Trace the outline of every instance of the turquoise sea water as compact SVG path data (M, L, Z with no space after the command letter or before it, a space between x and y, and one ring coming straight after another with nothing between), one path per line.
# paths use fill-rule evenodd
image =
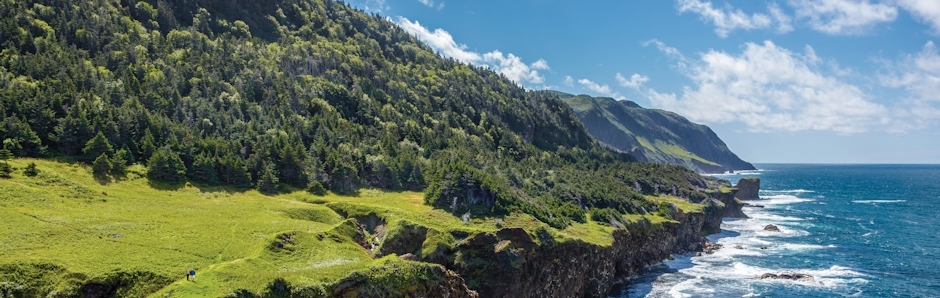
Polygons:
M700 257L685 255L650 268L631 282L625 290L615 297L940 297L940 165L796 165L766 164L756 166L762 170L750 173L717 176L735 183L740 177L757 176L762 179L761 200L749 202L766 208L744 208L750 219L726 219L722 225L722 233L709 236L710 241L725 245L717 253ZM797 272L815 276L811 281L760 280L761 273ZM783 232L769 232L762 229L767 224L777 225Z

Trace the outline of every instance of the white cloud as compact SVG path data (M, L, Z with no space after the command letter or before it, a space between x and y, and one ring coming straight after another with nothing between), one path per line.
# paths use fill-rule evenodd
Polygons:
M612 90L608 85L601 85L587 79L581 79L577 82L584 87L596 93L613 98L619 100L625 100L626 98L617 92Z
M792 21L791 17L782 11L778 4L774 2L768 6L768 11L777 24L777 33L781 34L790 32L794 30L794 29L791 23Z
M484 61L494 67L494 70L504 75L509 79L515 82L522 82L524 81L532 83L539 84L544 82L544 77L539 75L538 71L531 68L543 67L547 68L547 62L541 59L535 63L530 67L523 62L520 58L510 53L505 57L502 52L496 50L483 55Z
M808 130L831 131L848 134L867 131L873 126L888 123L885 107L869 100L869 96L858 87L823 74L815 68L818 58L809 46L803 54L795 53L766 40L763 44L747 43L743 52L737 56L717 51L710 51L700 55L700 60L688 62L690 66L682 67L681 71L693 81L695 86L685 86L680 95L672 93L661 93L649 88L646 93L654 107L675 111L695 121L714 123L739 121L744 123L753 131L801 131Z
M570 76L565 76L565 78L563 82L564 85L569 86L573 86L574 81L572 77Z
M386 4L386 0L366 0L361 2L361 7L362 5L363 10L370 12L382 12L391 8Z
M417 0L421 3L426 6L440 10L441 9L444 7L444 2L438 3L440 4L435 5L435 1L431 0Z
M897 4L909 12L917 18L931 25L936 33L940 33L940 1L934 0L897 0Z
M412 22L405 17L399 17L397 24L403 28L407 32L414 35L420 40L426 43L432 48L440 52L444 55L466 63L473 63L482 60L481 54L466 50L467 46L462 44L457 44L448 32L440 28L431 31L424 27L417 21Z
M710 1L690 0L677 0L677 8L680 13L692 12L700 15L703 20L714 25L716 34L722 38L727 37L730 32L740 29L745 30L762 29L771 28L776 22L778 32L784 33L792 30L789 16L783 13L776 4L769 5L770 16L760 13L748 14L739 9L735 9L729 5L723 9L715 8Z
M905 103L911 108L906 112L915 123L910 124L917 128L922 128L935 122L940 119L940 56L936 45L932 42L927 42L919 53L902 58L893 68L894 74L882 76L881 81L884 86L907 89L909 96Z
M547 61L540 59L530 65L525 64L521 58L511 53L505 55L498 50L483 54L468 50L466 45L456 43L451 35L446 31L439 28L432 31L423 26L417 21L413 22L403 17L398 17L397 23L402 29L418 38L443 55L465 63L486 66L503 75L515 82L520 84L524 82L535 84L540 84L544 82L544 77L539 74L538 70L546 70L550 69Z
M649 81L648 77L641 75L636 73L631 76L629 80L623 77L621 73L617 73L616 78L620 85L626 87L635 88L633 89L638 89L645 83Z
M542 70L546 70L550 69L550 68L547 62L543 59L539 59L539 60L532 64L531 67L534 69Z
M879 23L894 21L898 14L896 6L880 3L871 3L867 0L789 0L790 5L795 9L797 18L804 19L811 28L828 34L847 35L865 34L870 28Z

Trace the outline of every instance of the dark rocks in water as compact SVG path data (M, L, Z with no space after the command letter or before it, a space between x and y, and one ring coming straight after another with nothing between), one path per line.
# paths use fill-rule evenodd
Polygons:
M768 249L768 247L767 246L763 246L759 249L764 250Z
M760 178L756 177L747 177L739 180L736 185L737 190L733 196L741 200L754 200L759 198L758 194L760 187Z
M765 273L758 278L763 279L780 279L798 281L813 281L814 277L808 274L788 272L784 272L779 274L769 273Z
M764 228L765 231L780 232L782 231L776 226L772 224L769 224L764 227Z
M712 254L723 247L723 245L711 242L706 240L705 246L703 250L706 254Z
M738 249L746 249L740 245L737 245L733 248Z

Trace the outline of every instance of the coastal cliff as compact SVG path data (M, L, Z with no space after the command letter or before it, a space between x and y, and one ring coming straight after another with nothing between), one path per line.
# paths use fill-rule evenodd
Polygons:
M504 229L496 232L475 235L455 247L455 260L446 265L468 280L469 286L479 292L481 297L606 297L613 286L636 274L649 265L663 261L672 254L702 250L705 242L703 235L718 232L721 219L720 204L709 204L700 212L684 212L678 208L672 209L674 220L655 224L642 220L629 225L626 229L616 229L613 234L613 241L608 247L579 241L557 242L544 231L531 234L522 229Z
M747 177L739 180L735 186L737 190L734 194L734 197L743 200L754 200L759 198L760 178L756 177Z

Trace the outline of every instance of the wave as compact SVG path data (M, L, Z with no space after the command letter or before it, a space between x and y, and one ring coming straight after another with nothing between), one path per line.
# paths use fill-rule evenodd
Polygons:
M851 201L854 203L865 204L869 204L888 203L899 203L908 202L905 200L855 200Z
M791 190L760 190L760 192L769 193L814 193L816 192L812 190L800 189L795 189Z
M771 205L790 204L806 202L813 201L812 199L802 198L792 195L781 194L779 195L773 195L761 197L761 199L753 202L763 205Z

